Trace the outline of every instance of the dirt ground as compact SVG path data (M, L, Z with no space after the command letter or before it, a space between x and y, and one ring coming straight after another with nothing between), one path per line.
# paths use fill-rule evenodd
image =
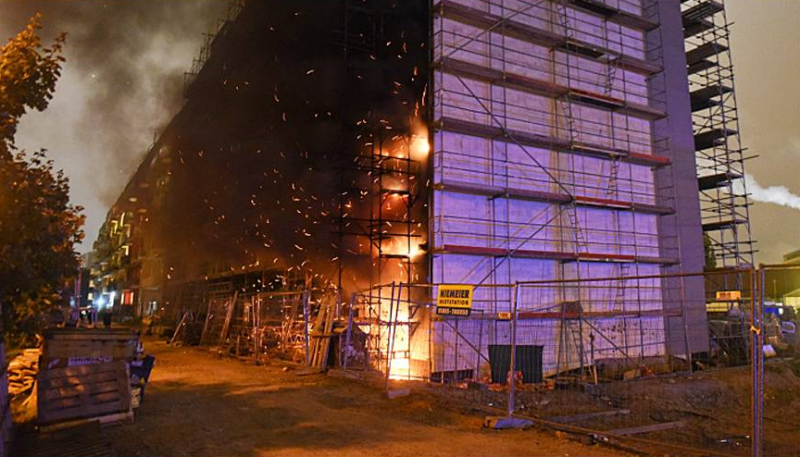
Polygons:
M585 445L555 433L535 429L520 431L495 431L482 428L483 414L466 414L438 406L422 393L387 401L380 390L348 380L335 379L324 375L299 376L292 370L285 371L281 366L257 366L234 359L218 357L196 348L171 347L160 341L145 341L147 351L157 358L142 407L136 410L135 423L110 428L108 432L121 456L343 455L398 456L478 455L510 456L623 456L628 454L606 447Z
M520 387L516 402L519 414L553 421L556 416L570 416L574 418L587 413L621 411L626 413L568 421L570 425L601 432L679 422L683 425L646 433L634 435L649 442L636 445L637 449L655 455L667 453L681 455L687 448L720 456L751 456L752 434L751 372L748 366L642 378L600 385L594 395L577 389L543 390L534 385ZM800 457L800 361L793 359L772 359L767 362L765 374L764 433L764 455L771 457ZM505 392L478 392L467 389L440 389L451 408L458 410L466 405L505 404ZM685 449L664 448L664 443Z

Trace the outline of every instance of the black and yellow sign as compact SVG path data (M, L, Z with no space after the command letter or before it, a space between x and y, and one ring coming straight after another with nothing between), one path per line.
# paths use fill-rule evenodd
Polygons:
M473 301L474 287L470 285L439 285L438 296L436 304L436 313L439 315L444 315L466 317L470 315Z

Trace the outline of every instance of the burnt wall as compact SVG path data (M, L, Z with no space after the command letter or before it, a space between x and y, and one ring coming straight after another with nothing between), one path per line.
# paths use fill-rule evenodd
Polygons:
M366 196L354 190L372 177L342 173L377 136L389 137L407 132L422 110L421 103L427 78L427 1L339 1L250 1L236 19L223 27L211 43L207 61L188 87L186 104L155 145L169 164L158 187L164 188L160 207L149 213L149 231L163 257L165 283L190 281L234 270L258 267L298 270L323 283L337 281L339 268L349 269L351 279L371 264L362 253L342 249L339 219L344 194L352 205L366 209Z

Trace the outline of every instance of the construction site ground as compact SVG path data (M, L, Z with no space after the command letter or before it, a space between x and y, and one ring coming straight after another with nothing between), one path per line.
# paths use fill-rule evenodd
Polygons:
M359 380L346 380L320 374L304 375L302 368L281 363L256 364L228 357L220 357L202 349L170 346L159 340L147 340L146 349L158 358L142 405L136 412L135 422L108 429L120 456L200 455L486 455L607 456L628 455L622 449L594 444L578 435L540 429L496 431L482 428L484 417L505 404L505 393L482 389L460 389L412 383L412 395L388 400L380 386ZM649 441L636 443L634 449L655 455L691 455L669 446L685 446L710 451L710 455L750 455L750 370L745 367L683 375L640 379L606 385L600 395L571 392L549 392L523 385L516 402L522 414L538 418L624 408L628 414L579 422L570 425L595 430L605 430L681 421L683 426L635 436ZM800 456L800 365L796 360L771 361L767 368L765 404L766 455Z
M612 448L584 444L557 433L535 429L495 431L482 428L483 413L466 414L438 404L436 396L423 392L391 400L386 399L381 390L356 382L323 375L298 376L297 371L272 364L259 366L231 358L222 358L201 349L169 346L159 340L145 340L145 348L157 358L143 404L137 409L134 423L112 427L107 430L120 456L346 455L383 456L437 455L619 456L630 455Z

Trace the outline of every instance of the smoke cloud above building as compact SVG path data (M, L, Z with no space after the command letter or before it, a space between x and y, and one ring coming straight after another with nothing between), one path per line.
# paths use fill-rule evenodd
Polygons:
M85 229L87 237L81 250L89 250L108 209L145 153L155 135L182 105L183 73L189 69L203 42L203 33L210 31L226 10L226 2L219 0L171 1L151 0L121 1L72 0L68 2L40 0L0 0L0 36L4 42L23 29L31 16L41 11L44 28L42 32L45 44L62 31L68 34L64 55L67 60L53 100L46 111L29 113L23 117L17 138L17 145L30 151L45 148L58 167L64 169L72 184L72 201L86 208L87 222Z

